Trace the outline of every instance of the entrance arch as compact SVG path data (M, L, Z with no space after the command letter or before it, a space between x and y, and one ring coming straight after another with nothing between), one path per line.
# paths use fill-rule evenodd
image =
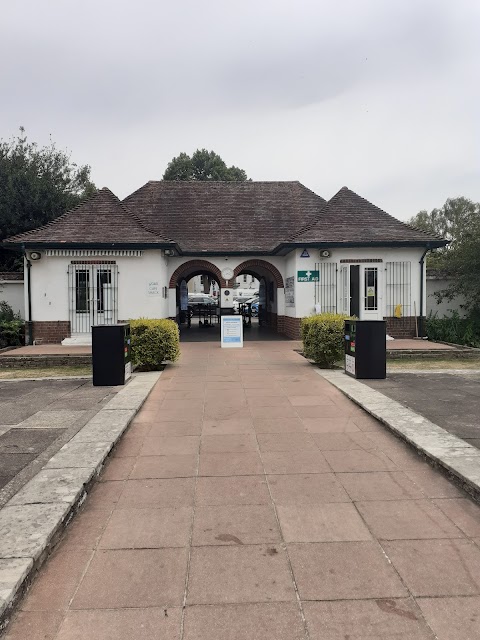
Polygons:
M219 284L220 288L226 288L226 282L222 277L220 269L212 263L206 260L193 259L181 264L177 268L172 274L169 284L169 289L174 289L182 279L188 279L193 276L207 272L214 274L215 278Z
M259 269L265 270L271 273L272 278L275 283L277 288L284 288L283 277L277 268L272 264L266 261L257 259L252 259L245 261L236 267L234 271L234 279L244 271L253 275L257 274Z

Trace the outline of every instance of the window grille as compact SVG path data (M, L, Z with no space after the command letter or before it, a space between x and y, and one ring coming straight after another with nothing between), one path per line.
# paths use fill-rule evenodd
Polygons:
M69 314L72 333L90 333L92 325L101 324L116 324L118 320L118 266L111 261L82 261L71 262L68 269Z
M328 262L315 263L315 268L319 273L318 281L315 282L315 305L319 305L321 313L325 312L336 313L337 309L337 270L336 263Z
M401 316L412 316L411 305L411 261L403 262L386 262L386 317L393 317L395 314L395 308L401 304Z

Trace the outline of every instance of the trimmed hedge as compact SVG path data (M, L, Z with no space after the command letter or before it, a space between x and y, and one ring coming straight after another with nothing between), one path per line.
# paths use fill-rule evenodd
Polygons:
M450 317L438 318L436 313L431 312L426 321L426 332L429 339L473 347L480 348L480 313L471 312L469 316L462 319L457 311L452 311Z
M144 370L159 370L164 361L176 361L180 354L178 325L174 321L167 319L153 319L141 318L130 321L132 358L133 365Z
M332 368L336 362L342 359L344 351L344 321L350 317L346 315L330 313L321 313L303 319L301 325L301 335L303 343L303 353L307 358L312 360L323 368Z

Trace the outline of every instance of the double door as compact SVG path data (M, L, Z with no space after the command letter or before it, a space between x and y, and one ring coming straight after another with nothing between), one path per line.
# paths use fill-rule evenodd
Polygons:
M381 284L382 272L378 265L372 264L350 264L341 266L340 271L341 293L341 309L344 314L356 317L363 320L379 320L383 319L383 298Z
M117 265L110 263L100 263L96 264L80 263L69 265L69 305L71 328L73 334L84 333L90 333L92 326L100 324L116 324L118 319L118 306Z

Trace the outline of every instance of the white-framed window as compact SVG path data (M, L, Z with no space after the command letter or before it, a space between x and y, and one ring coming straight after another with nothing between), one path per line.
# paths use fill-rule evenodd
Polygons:
M364 307L365 311L378 311L378 267L365 267L364 272Z

